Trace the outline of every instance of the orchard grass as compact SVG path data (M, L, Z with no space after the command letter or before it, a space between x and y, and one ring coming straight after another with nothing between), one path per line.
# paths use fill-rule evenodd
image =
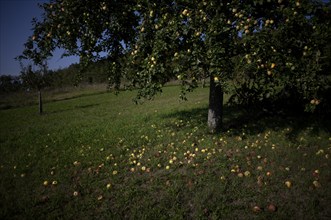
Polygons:
M226 106L224 112L224 130L218 134L209 134L207 128L208 88L200 88L188 95L188 101L179 101L178 96L180 88L176 86L164 87L164 92L153 100L137 105L132 102L136 92L125 91L116 96L111 93L94 93L90 91L82 91L83 96L73 92L61 101L54 102L50 101L44 105L44 114L39 117L36 105L25 106L1 111L0 150L0 219L203 219L324 219L331 218L330 206L331 202L331 150L330 121L318 116L256 116L241 109Z

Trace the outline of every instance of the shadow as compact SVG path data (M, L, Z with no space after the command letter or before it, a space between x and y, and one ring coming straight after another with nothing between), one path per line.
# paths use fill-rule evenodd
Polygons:
M189 110L176 111L172 113L163 115L161 117L166 119L169 118L173 118L178 120L189 121L194 125L205 125L208 115L208 109L207 107L205 108L197 108Z
M227 135L236 136L240 135L244 132L248 135L256 135L269 130L278 131L288 129L286 136L290 141L295 142L300 132L309 129L311 135L316 135L321 131L325 131L331 134L331 119L329 115L302 113L296 114L272 113L261 110L248 111L244 107L238 106L231 106L225 105L223 112L223 128L219 133L227 132ZM208 107L203 108L195 108L195 109L179 111L161 116L164 118L174 118L178 120L189 121L192 127L197 126L206 128L206 132L208 133L207 123L208 111ZM178 130L182 128L177 126L169 125Z
M110 93L107 91L99 91L101 92L96 92L84 94L81 94L73 96L56 99L50 100L45 101L45 103L59 102L62 101L72 100L84 97L95 96L103 94Z
M61 113L65 112L72 111L79 109L83 109L95 107L100 105L100 103L96 104L81 105L75 106L71 108L64 109L53 111L47 111L44 113L43 114L43 115L54 114Z

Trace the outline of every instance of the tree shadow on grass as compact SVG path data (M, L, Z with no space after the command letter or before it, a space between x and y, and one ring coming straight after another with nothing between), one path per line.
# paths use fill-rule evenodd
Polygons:
M187 110L176 111L169 114L165 114L160 117L167 119L170 118L178 119L176 120L182 120L186 122L189 121L192 125L196 126L201 125L206 123L208 112L208 108L193 108L195 109Z
M100 105L100 103L96 103L96 104L79 105L74 106L70 108L63 109L52 111L47 111L44 113L45 115L50 114L54 114L61 113L65 112L78 110L81 109L85 109L95 107Z
M287 129L286 135L290 141L295 142L299 134L303 131L309 128L310 134L316 136L321 131L331 133L331 116L305 113L293 114L278 114L267 112L260 110L248 111L244 108L239 106L231 106L225 105L223 112L223 128L219 133L227 132L228 135L236 136L240 135L244 132L248 135L256 135L269 130L279 131L280 130ZM178 120L189 121L193 127L195 126L206 127L207 132L207 125L208 107L204 108L194 108L196 109L178 111L170 114L163 115L164 118L174 118Z

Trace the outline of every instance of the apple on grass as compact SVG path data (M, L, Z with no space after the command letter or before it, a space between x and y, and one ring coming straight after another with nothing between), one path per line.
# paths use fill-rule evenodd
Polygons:
M285 184L287 187L287 188L291 188L292 186L292 185L291 181L286 181Z
M258 206L257 205L252 208L253 212L258 213L262 211L262 209Z
M269 212L273 212L277 211L277 207L273 204L269 204L267 207L267 209Z

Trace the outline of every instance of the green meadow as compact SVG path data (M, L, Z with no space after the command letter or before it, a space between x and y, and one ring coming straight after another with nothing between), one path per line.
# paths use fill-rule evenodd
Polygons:
M169 86L153 100L137 105L131 100L136 96L136 91L126 91L116 95L91 88L87 90L71 91L64 94L59 93L45 94L46 100L43 116L38 115L38 106L32 103L25 105L18 103L11 108L0 110L0 219L331 219L331 122L329 118L317 115L266 115L231 106L225 105L224 114L224 130L217 134L210 134L206 126L209 88L198 88L195 92L188 94L188 101L181 101L178 97L180 90L179 86Z

